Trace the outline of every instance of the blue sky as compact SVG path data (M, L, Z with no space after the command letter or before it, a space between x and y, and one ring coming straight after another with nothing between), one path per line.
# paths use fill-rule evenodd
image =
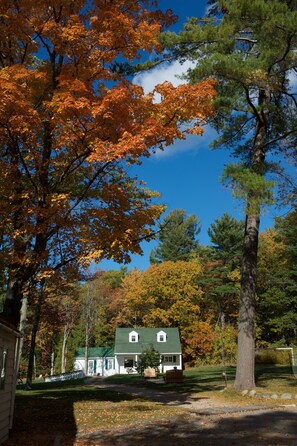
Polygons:
M148 159L144 160L141 166L137 166L134 170L138 177L146 182L148 187L152 190L157 190L161 195L160 202L166 204L167 208L166 213L176 209L184 209L188 215L195 214L202 221L202 230L199 237L200 244L209 244L207 230L214 220L221 217L226 211L238 219L244 219L243 205L233 198L230 190L226 189L220 181L223 169L229 160L227 152L222 150L211 150L208 146L215 136L213 130L207 128L203 137L191 136L185 141L179 141L163 152L159 152ZM180 18L179 22L173 27L177 30L181 28L187 17L204 15L207 1L191 0L161 0L158 5L163 9L171 8ZM154 85L165 80L169 80L176 83L175 74L180 73L182 68L177 63L172 66L162 67L138 77L134 80L148 91L152 89ZM141 244L144 252L143 256L133 255L131 263L127 265L129 270L136 268L143 270L149 267L149 255L156 242L145 243ZM274 216L278 214L271 208L261 219L261 230L272 226ZM117 269L121 266L111 261L103 261L96 268L104 270Z

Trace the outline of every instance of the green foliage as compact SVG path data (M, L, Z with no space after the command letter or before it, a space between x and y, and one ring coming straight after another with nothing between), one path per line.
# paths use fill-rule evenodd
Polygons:
M224 213L221 218L215 220L210 226L208 230L208 234L213 245L212 248L211 257L222 261L226 264L230 264L232 269L240 267L242 256L242 250L244 231L244 221L239 221L232 217L229 213Z
M295 210L284 217L276 219L275 226L275 230L270 230L260 236L260 248L257 291L258 295L258 325L261 330L260 339L270 343L279 341L284 338L286 346L296 340L297 314L297 238L296 234L297 220L297 211Z
M159 244L151 253L150 258L151 263L158 263L166 261L190 261L193 254L197 251L199 243L196 238L202 228L197 217L194 215L187 216L185 210L177 209L171 212L165 217L163 222L159 225L160 231L157 237Z
M215 364L224 364L222 365L231 364L235 364L236 360L237 344L237 330L233 325L227 324L223 329L220 327L216 327L215 334L216 332L216 337L214 342L213 347L212 359Z
M244 201L244 203L248 203L249 209L246 209L246 212L256 213L261 206L272 205L275 201L273 190L276 184L274 181L268 180L261 174L254 171L250 168L245 168L243 164L230 164L225 169L222 176L223 183L231 185L233 194L235 197Z
M277 350L273 349L268 349L266 350L259 350L257 351L255 356L255 360L257 364L265 364L284 365L290 365L290 355L288 351Z
M127 275L129 269L125 266L121 266L119 270L110 270L105 272L101 274L101 278L102 284L106 286L110 286L113 289L119 288L121 286L123 278Z
M214 313L215 320L219 314L223 314L229 322L232 320L236 322L238 307L240 280L240 272L243 248L244 222L237 220L227 213L220 218L215 220L210 226L208 230L208 234L212 243L208 250L204 259L204 273L200 282L203 287L208 308L212 308Z
M136 365L136 369L139 374L143 374L145 369L149 368L158 369L158 368L161 363L161 357L159 352L152 346L145 348L142 353L139 357Z
M263 182L257 177L270 172L278 173L277 182L281 182L283 165L278 162L272 163L265 158L268 152L281 154L293 158L296 145L296 138L294 130L297 122L296 103L290 82L291 70L296 64L295 52L297 44L296 28L297 22L296 3L270 0L228 0L221 2L210 0L209 17L203 19L191 18L179 34L167 32L161 36L161 42L169 55L182 61L189 59L196 63L195 67L189 70L185 78L193 83L208 77L215 77L219 82L217 86L218 95L215 101L217 113L210 121L220 135L212 146L225 148L242 161L244 169L248 169L246 173L232 172L236 194L245 195L250 187L250 191L255 193L253 198L270 204L272 199L271 184ZM286 144L280 144L285 138ZM291 181L287 175L286 180Z

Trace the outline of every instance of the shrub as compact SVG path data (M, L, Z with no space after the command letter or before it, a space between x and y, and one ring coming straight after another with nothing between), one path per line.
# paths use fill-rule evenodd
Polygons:
M136 369L139 374L143 374L145 369L148 368L152 368L157 369L161 363L160 353L152 346L143 350L142 354L139 357L138 361L136 365Z
M286 350L267 349L264 350L258 350L256 353L255 357L255 361L257 364L261 364L286 365L290 364L290 352Z

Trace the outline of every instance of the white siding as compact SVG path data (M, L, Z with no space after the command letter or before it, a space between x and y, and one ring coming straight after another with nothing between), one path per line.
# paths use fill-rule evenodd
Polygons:
M115 364L115 358L111 357L112 358L106 357L108 358L89 358L89 362L94 360L94 364L93 373L90 373L90 367L89 370L89 374L101 376L110 376L115 374L116 373ZM85 359L83 358L76 358L74 364L74 370L85 370ZM110 367L106 369L106 365L107 361ZM96 360L96 365L95 363Z
M136 372L135 367L135 363L138 359L138 355L128 354L129 353L125 354L116 354L115 357L115 372L118 374L128 374L127 369L125 366L125 360L130 359L132 359L134 363L134 372ZM161 356L167 356L171 357L175 356L175 361L171 361L164 363L162 363L159 367L161 373L165 373L168 370L172 370L175 366L178 370L182 370L182 355L178 354L174 354L170 353L171 354L164 354Z
M0 389L0 443L3 443L8 437L9 430L12 426L12 422L14 402L16 382L16 372L15 368L16 360L16 344L19 334L8 328L2 324L0 324L0 355L1 353L0 368L2 365L2 361L3 349L7 350L5 373L4 387Z

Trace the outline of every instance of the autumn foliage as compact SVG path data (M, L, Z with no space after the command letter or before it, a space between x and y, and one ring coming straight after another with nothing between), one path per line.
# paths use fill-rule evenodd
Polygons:
M151 236L151 228L163 209L154 203L155 194L148 190L137 179L128 177L127 167L157 148L162 148L185 136L185 132L200 134L207 117L213 113L211 104L215 94L214 81L209 80L190 86L184 85L174 88L169 82L156 86L155 91L145 95L142 88L124 77L119 67L122 61L133 61L139 57L141 51L159 51L158 34L175 19L171 11L162 12L156 8L156 2L124 0L86 2L82 0L34 0L4 1L0 5L0 166L2 174L0 179L1 265L5 265L8 281L5 317L16 325L18 321L21 297L33 280L49 276L53 271L70 262L100 261L104 256L127 262L130 252L141 252L140 241ZM156 102L155 93L160 95L161 100Z

